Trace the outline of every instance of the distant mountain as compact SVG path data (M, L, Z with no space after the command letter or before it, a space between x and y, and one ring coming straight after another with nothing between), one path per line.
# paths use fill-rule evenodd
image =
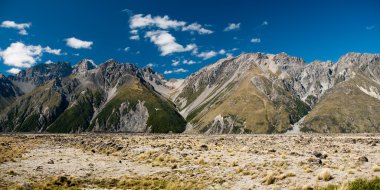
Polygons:
M214 134L219 133L281 133L294 130L308 132L380 132L380 54L368 54L350 53L342 57L337 63L316 61L307 64L301 59L282 53L276 55L259 53L252 54L243 54L234 58L227 58L205 67L187 78L172 97L180 112L189 121L187 132Z
M174 104L154 90L153 86L144 77L147 68L141 69L131 64L121 64L110 60L98 66L90 60L84 60L72 67L67 63L47 64L41 64L13 76L0 78L0 85L5 86L9 89L7 95L1 97L2 107L0 117L0 125L1 131L10 132L59 132L70 133L90 131L109 132L144 132L163 133L172 132L176 133L185 131L186 122L176 110ZM151 71L152 78L157 74Z
M380 132L380 54L371 54L349 53L341 57L337 63L316 61L307 64L303 59L282 53L278 54L251 53L223 59L205 67L186 78L169 80L149 67L139 68L129 63L119 63L113 60L97 65L92 60L86 59L73 66L68 63L40 64L12 76L0 76L0 130L4 132L60 132L65 133L88 132L146 132L158 133L179 132L212 134L231 133L267 133L308 132L330 133L341 132L349 133L358 132Z

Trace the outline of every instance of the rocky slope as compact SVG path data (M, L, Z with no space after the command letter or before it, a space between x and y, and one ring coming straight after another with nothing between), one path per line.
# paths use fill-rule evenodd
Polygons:
M211 134L230 133L274 133L297 132L319 132L323 133L338 132L380 132L380 68L380 54L349 53L341 57L337 63L317 61L307 63L302 59L282 53L278 54L251 53L223 59L192 74L184 80L178 79L168 80L149 67L139 68L131 64L122 64L111 59L97 66L92 60L86 59L73 66L68 63L41 64L12 76L0 76L0 130L7 132L15 131L32 132L62 132L69 133L89 131L96 132L153 132L157 133L176 132L183 132L186 125L186 132Z
M342 57L337 63L316 61L307 64L301 59L282 53L276 55L259 53L252 54L243 54L234 58L223 59L202 69L188 77L172 96L173 100L177 105L181 113L189 122L187 132L222 133L281 133L292 129L294 125L299 126L302 131L327 132L380 132L380 118L379 114L380 104L379 98L380 86L380 54L368 54L350 53Z
M144 70L130 64L123 64L110 60L97 66L90 60L83 60L72 68L69 63L41 64L13 76L3 77L8 83L0 82L9 85L8 89L14 89L14 100L9 104L2 95L2 101L6 107L0 112L0 129L4 132L18 131L23 132L64 132L69 133L89 131L110 132L156 132L160 133L175 132L182 132L185 128L186 122L176 110L174 105L159 93L153 87L144 77Z

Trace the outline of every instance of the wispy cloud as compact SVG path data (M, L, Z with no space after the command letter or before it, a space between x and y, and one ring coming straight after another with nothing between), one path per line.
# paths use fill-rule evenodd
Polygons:
M261 41L261 39L259 38L252 38L251 41L253 43L260 43Z
M188 72L188 70L181 68L177 68L179 69L169 70L165 70L164 73L165 74L180 73L184 73Z
M229 23L228 25L224 30L225 32L235 30L239 30L240 28L240 24L242 23Z
M376 28L376 26L374 25L370 25L372 26L366 26L366 28L364 29L368 30L372 30Z

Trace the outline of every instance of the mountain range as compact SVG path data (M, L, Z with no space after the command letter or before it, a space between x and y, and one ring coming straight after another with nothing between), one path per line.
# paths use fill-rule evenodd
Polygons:
M210 134L233 133L290 133L307 132L330 133L347 133L380 132L380 54L350 53L342 56L336 63L317 61L307 63L302 59L282 53L277 54L248 53L237 56L225 58L203 68L184 79L173 79L169 80L149 67L140 68L134 65L110 60L98 65L86 58L73 66L69 63L40 64L14 75L6 76L0 74L0 132L45 132L62 133L95 132L160 133L201 133Z

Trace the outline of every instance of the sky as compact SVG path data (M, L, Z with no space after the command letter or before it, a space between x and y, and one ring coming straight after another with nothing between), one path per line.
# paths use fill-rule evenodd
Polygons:
M70 0L39 0L35 1L25 0L0 0L0 74L13 74L37 64L53 64L60 60L74 64L85 58L91 59L99 65L110 58L122 63L126 62L135 64L141 67L148 66L170 78L184 78L203 67L225 57L254 52L275 53L285 52L290 55L300 57L309 62L316 60L331 60L335 62L343 55L350 52L380 53L380 0L318 0L179 0L114 0L110 1Z

